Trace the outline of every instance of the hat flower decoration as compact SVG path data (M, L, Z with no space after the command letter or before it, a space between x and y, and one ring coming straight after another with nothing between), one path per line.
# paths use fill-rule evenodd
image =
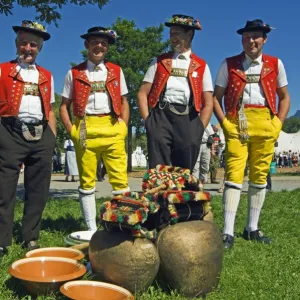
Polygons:
M165 25L169 27L174 26L183 26L183 27L197 30L201 30L202 28L200 24L200 20L194 19L193 17L184 15L173 15L171 19L168 20L165 24Z

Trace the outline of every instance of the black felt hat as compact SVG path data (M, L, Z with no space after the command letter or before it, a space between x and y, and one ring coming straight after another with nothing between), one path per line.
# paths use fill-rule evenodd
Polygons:
M245 27L238 30L237 29L237 33L242 35L245 32L257 31L261 31L265 33L268 33L273 29L269 26L271 25L266 24L260 19L254 19L256 20L249 21L248 20L245 26Z
M165 26L169 27L174 26L180 26L185 28L197 30L201 30L202 28L199 20L195 20L193 17L179 14L176 14L172 16L172 18L167 22L165 22Z
M117 33L113 30L104 27L98 26L88 29L86 34L81 35L81 38L86 39L89 37L94 36L99 36L108 38L109 43L111 44L115 43L117 37Z
M49 35L51 34L47 33L45 27L41 24L40 23L28 20L23 20L21 26L14 26L12 27L13 29L16 33L19 31L23 31L32 33L44 39L44 41L49 40L51 36Z

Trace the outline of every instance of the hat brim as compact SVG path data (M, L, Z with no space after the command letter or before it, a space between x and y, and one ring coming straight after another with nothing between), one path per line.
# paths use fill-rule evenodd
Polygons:
M183 27L189 29L200 30L202 29L194 26L182 24L176 23L165 22L165 26L167 27L178 26Z
M245 32L261 31L265 33L269 33L271 30L271 28L267 27L253 27L251 28L242 28L238 30L237 29L237 33L241 35Z
M115 39L110 36L107 34L99 32L94 32L96 33L87 33L80 36L82 39L86 39L92 36L98 36L108 38L108 40L109 44L113 44L115 43Z
M12 27L15 33L19 32L17 31L22 31L32 33L42 38L43 38L44 41L49 40L51 36L50 35L49 33L45 32L32 28L20 26L14 26Z

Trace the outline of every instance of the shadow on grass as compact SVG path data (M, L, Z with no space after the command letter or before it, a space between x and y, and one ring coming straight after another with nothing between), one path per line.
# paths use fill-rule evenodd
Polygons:
M78 199L78 191L77 187L76 189L51 189L50 187L49 194L49 198L56 198L56 200L62 198L74 198ZM25 195L25 191L24 186L23 184L18 184L17 191L17 197L19 200L23 200ZM60 181L59 179L58 181Z
M54 220L50 218L42 219L41 226L41 230L46 230L49 232L62 231L71 232L78 231L82 230L82 218L76 219L71 215L67 215L64 217L60 217Z
M56 232L58 231L65 232L69 232L69 233L82 230L83 224L83 219L81 218L76 219L71 215L67 215L64 217L60 217L56 219L46 218L41 220L41 230L44 230L50 233ZM21 244L23 242L22 235L22 226L20 221L15 221L13 227L13 234L15 241L17 244Z
M24 286L23 285L21 281L22 280L17 279L13 277L10 277L9 279L5 281L5 285L8 290L12 291L14 296L16 296L20 299L22 299L28 296L28 292Z

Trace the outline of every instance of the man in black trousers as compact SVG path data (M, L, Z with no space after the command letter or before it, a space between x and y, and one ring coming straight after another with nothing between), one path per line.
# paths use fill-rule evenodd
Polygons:
M56 137L56 119L51 105L55 100L52 74L35 63L36 58L41 50L44 41L49 39L50 35L41 24L31 21L23 21L21 26L13 26L16 36L17 59L0 64L0 189L0 259L8 250L8 246L12 245L12 235L15 203L17 186L21 165L25 164L24 179L25 194L24 201L24 209L22 221L22 230L23 246L30 250L38 248L38 241L42 214L48 197L52 166L52 158Z
M213 89L211 76L209 68L205 61L193 53L191 46L195 31L201 30L200 22L192 17L183 15L174 15L165 25L170 28L170 41L173 51L161 55L154 59L149 68L144 78L143 83L138 94L138 104L141 116L144 120L147 134L147 139L149 159L149 167L152 168L159 164L172 165L190 169L192 172L198 156L204 128L208 125L212 112L213 107L212 94ZM149 114L149 105L152 109Z

